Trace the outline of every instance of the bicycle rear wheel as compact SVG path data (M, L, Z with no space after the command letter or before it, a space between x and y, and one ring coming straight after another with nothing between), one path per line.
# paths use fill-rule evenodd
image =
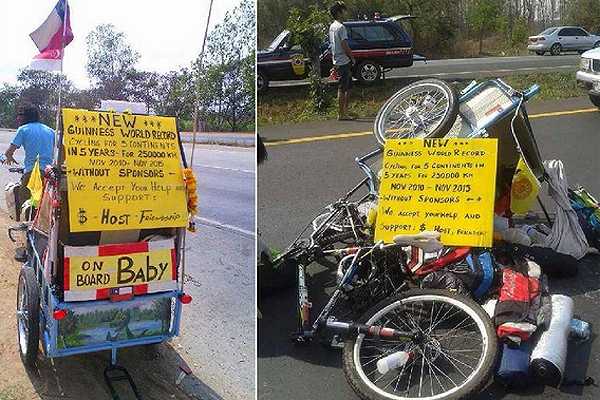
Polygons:
M436 79L427 79L415 82L401 89L385 102L377 114L374 125L374 134L378 142L384 146L386 139L402 139L440 137L444 136L450 129L454 123L458 114L458 97L453 87L443 81Z
M433 400L466 399L478 392L488 381L493 371L498 349L496 335L490 318L478 304L467 298L442 290L431 290L415 289L385 300L376 305L361 318L363 323L407 331L418 332L417 339L411 340L368 338L361 334L354 339L346 341L343 356L343 368L349 384L362 399L375 400L401 400L412 399ZM382 374L377 365L378 361L400 352L407 352L411 357L402 365L396 365Z

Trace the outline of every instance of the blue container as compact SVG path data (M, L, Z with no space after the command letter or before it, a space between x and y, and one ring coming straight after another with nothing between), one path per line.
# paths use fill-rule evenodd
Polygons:
M500 383L508 387L522 387L529 384L529 366L531 350L530 343L524 342L518 347L512 348L505 344L502 345L502 352L498 368L496 373L496 377Z

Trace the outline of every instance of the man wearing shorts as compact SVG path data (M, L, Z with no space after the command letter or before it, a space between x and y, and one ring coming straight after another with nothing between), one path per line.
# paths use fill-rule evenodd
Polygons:
M346 29L342 22L347 10L346 5L341 1L336 1L330 8L330 13L335 21L330 25L329 34L329 39L334 68L336 68L339 76L338 97L338 120L347 120L352 119L347 113L349 92L352 82L352 66L355 61L352 55L352 51L348 45L348 34Z

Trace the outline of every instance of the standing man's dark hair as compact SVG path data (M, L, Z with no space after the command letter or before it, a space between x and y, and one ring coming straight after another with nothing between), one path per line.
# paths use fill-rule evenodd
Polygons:
M18 120L17 124L20 126L21 125L33 122L39 122L39 112L38 108L34 105L29 103L25 103L20 105L17 110L17 114Z
M348 114L347 110L348 106L349 91L352 83L352 67L355 62L352 52L348 44L348 32L342 21L347 8L343 1L336 1L330 8L330 13L334 20L330 26L329 31L329 40L333 66L336 70L339 77L338 88L338 120L345 120L352 119Z
M334 19L337 19L340 14L341 13L347 9L346 4L342 1L335 1L331 6L329 10L329 11L331 15Z

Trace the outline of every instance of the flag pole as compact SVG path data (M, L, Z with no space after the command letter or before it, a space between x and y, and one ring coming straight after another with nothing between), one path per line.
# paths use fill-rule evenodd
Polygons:
M189 168L193 170L193 164L198 126L198 117L199 99L197 82L194 83L194 99L193 130L192 153L190 159ZM186 264L185 260L186 240L187 232L184 228L182 233L181 250L181 292L184 293L184 287ZM199 72L202 65L206 41L211 15L213 3L213 0L211 0L210 3L209 8L201 52L199 58L199 64L198 68Z
M193 121L194 129L193 133L192 152L190 160L190 167L193 167L193 163L195 151L196 137L198 129L198 115L199 101L198 86L198 82L196 82L195 89L194 113L193 117ZM203 40L203 42L199 59L198 72L200 72L203 63L203 59L209 26L211 15L212 8L213 4L213 0L210 1L210 2L208 15Z
M65 40L67 21L69 11L68 0L64 0L64 11L61 41L60 60L59 84L58 89L58 101L56 119L56 123L55 127L57 131L59 127L60 117L60 112L62 104L62 87L63 71ZM60 148L60 143L56 146Z
M61 171L62 167L62 163L59 159L62 146L63 129L60 125L60 118L62 103L62 88L63 66L66 28L69 9L67 0L64 3L63 30L61 40L59 81L58 94L58 102L56 116L56 121L55 130L58 134L55 140L55 144L53 162L56 172ZM44 271L50 270L50 275L55 276L57 269L58 248L59 220L59 215L57 209L53 208L51 212L51 222L50 237L48 251L48 256L44 263ZM54 198L60 198L59 186L60 178L60 172L55 175L56 182L54 184Z

